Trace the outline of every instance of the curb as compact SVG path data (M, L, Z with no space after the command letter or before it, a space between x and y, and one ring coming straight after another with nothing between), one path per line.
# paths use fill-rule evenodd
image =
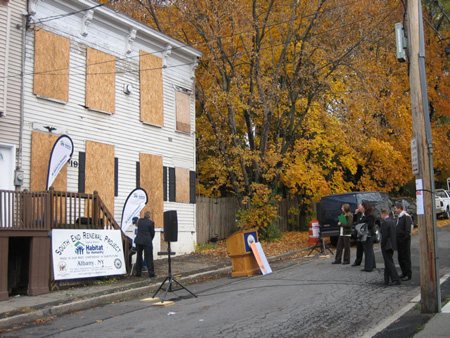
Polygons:
M18 325L30 323L40 319L51 318L71 313L71 312L85 310L89 308L106 304L110 302L118 301L130 298L135 298L142 295L156 290L159 284L159 283L154 282L147 286L135 288L81 300L54 306L50 308L37 310L32 312L18 315L6 318L0 319L0 329L6 329L11 328L15 325ZM181 278L181 280L192 280L196 278L203 277L208 275L219 274L231 271L231 267L230 267L198 273Z

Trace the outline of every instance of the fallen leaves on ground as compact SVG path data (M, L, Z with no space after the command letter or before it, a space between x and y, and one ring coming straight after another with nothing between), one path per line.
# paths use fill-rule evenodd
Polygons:
M292 232L287 232L283 233L281 238L273 241L262 241L261 245L267 258L272 257L309 248L314 246L315 242L309 243L309 231L300 232L294 231ZM216 243L201 245L196 251L196 253L205 254L221 257L228 257L228 254L226 244L226 240L223 240ZM442 227L450 225L450 220L437 220L437 227ZM325 242L329 243L329 237L325 238ZM418 228L415 229L415 235L418 231Z
M276 240L270 241L262 241L261 245L267 258L280 255L286 253L297 251L308 248L314 245L309 243L308 244L309 234L306 230L303 232L287 232L283 233L281 238ZM205 245L200 247L197 251L203 254L209 254L217 256L227 257L228 256L226 244L226 240L222 240L214 244Z

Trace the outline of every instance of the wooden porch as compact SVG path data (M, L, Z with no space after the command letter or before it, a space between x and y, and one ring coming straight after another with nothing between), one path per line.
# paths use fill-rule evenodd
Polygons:
M53 275L51 267L51 229L121 229L97 192L90 194L65 192L52 190L37 192L0 190L0 300L8 298L14 285L19 281L23 284L27 284L27 294L36 295L49 292L49 287L53 280ZM127 258L129 254L129 239L122 232L122 240L127 270L129 269L129 263Z

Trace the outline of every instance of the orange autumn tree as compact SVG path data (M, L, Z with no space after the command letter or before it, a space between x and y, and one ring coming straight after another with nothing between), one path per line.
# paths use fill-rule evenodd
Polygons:
M435 174L436 185L446 188L446 179L450 177L450 76L449 72L450 68L450 45L448 39L450 35L450 3L426 0L424 3L424 14L425 21L424 25L426 49L425 56L427 75L427 82L430 118L432 130L433 146L433 159Z
M202 194L206 196L236 195L241 205L241 225L268 229L276 220L276 206L280 196L295 196L299 198L303 212L307 212L307 206L326 194L354 190L374 190L395 191L412 177L409 168L409 143L411 136L411 120L409 110L407 67L395 61L394 23L402 20L403 8L398 1L368 1L348 2L325 0L280 0L276 1L210 0L134 1L114 1L116 8L204 52L196 74L198 175Z

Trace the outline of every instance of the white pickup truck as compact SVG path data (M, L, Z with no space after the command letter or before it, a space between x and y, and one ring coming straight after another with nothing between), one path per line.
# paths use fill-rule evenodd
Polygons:
M436 212L437 216L442 215L445 217L443 218L449 219L450 217L450 191L449 191L442 189L437 189L435 190L435 194Z

